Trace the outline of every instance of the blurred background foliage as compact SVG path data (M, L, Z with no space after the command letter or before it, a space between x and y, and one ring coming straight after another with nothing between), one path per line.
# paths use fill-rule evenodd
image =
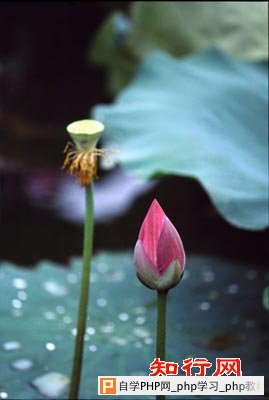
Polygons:
M234 61L223 53L213 50L198 55L181 59L176 59L161 53L146 57L133 82L117 98L112 106L96 107L93 114L97 119L104 121L107 131L106 139L108 148L114 148L117 159L126 169L141 178L149 178L176 174L197 179L204 187L216 207L227 221L239 227L251 229L265 229L268 225L268 95L265 89L267 84L267 69L257 65L247 65Z
M194 52L199 52L212 47L218 48L239 59L254 61L266 61L268 57L268 25L267 2L183 2L134 2L130 6L129 13L113 12L102 25L89 49L89 61L106 67L108 75L108 86L111 93L116 93L126 85L133 75L139 60L151 52L160 49L178 57Z
M102 163L99 170L100 180L96 182L96 221L95 248L124 249L133 246L140 223L152 198L157 197L180 231L188 251L217 254L265 264L268 256L267 231L262 230L267 224L266 166L267 92L267 2L111 2L38 4L26 2L1 4L0 69L1 194L0 205L2 210L1 257L27 265L45 256L61 262L80 251L81 227L84 211L82 191L59 168L63 160L62 152L67 139L65 128L67 122L88 116L96 104L110 102L122 86L126 88L113 105L99 109L109 116L103 146L112 147L109 164ZM151 109L130 124L128 118L134 118L145 98ZM167 52L166 61L156 66L151 51ZM177 82L174 86L166 67L175 73ZM206 54L213 47L217 52L206 62ZM177 158L183 142L184 154ZM201 54L200 58L192 59L191 54ZM212 203L221 211L221 218ZM149 183L141 178L153 178ZM167 118L161 118L164 109ZM199 69L199 59L204 61Z
M94 114L106 124L110 146L115 145L118 151L118 159L129 171L136 172L138 176L149 178L159 175L176 174L197 178L205 188L219 211L230 222L242 228L263 229L268 226L268 97L267 89L268 73L263 63L268 59L268 26L267 3L187 2L135 2L130 9L130 17L120 13L113 13L104 24L93 43L89 59L107 68L109 89L114 93L123 88L135 74L136 77L127 90L117 98L113 106L98 108ZM158 50L165 51L179 58L187 54L201 52L212 47L223 50L228 56L207 53L195 58L186 58L180 63L163 56L147 57L149 53ZM229 56L253 62L248 68L242 62L229 60ZM138 68L139 63L145 56L147 60Z

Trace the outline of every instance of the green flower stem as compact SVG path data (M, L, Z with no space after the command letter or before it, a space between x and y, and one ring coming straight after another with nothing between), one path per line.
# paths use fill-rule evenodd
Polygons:
M165 356L166 338L166 313L167 297L168 291L158 291L157 314L157 327L156 350L156 357L161 359L159 360L164 361L165 361L166 355ZM165 395L158 395L155 399L161 400L165 400Z
M90 289L90 270L92 254L93 234L93 193L92 184L85 188L86 194L86 212L84 230L83 259L83 267L81 279L80 299L79 304L77 327L77 331L73 364L71 382L69 396L69 400L77 400L78 398L81 375L83 356L84 338L87 319L87 312Z

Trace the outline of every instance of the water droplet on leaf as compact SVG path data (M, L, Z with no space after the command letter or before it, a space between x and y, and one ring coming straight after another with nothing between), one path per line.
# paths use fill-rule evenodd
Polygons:
M94 335L96 332L95 328L91 327L88 327L86 330L87 334L92 335Z
M209 292L209 296L208 296L210 300L214 301L215 300L219 297L219 294L217 290L213 290Z
M16 309L21 309L23 304L22 303L19 299L13 299L12 302L12 306Z
M145 307L137 307L134 309L134 313L139 315L140 314L145 314L147 310Z
M16 370L22 371L26 371L32 368L33 366L33 362L31 360L27 359L20 359L16 360L11 363L11 367Z
M31 383L32 386L41 394L50 398L58 398L62 396L67 392L69 385L70 379L66 376L60 373L56 372L50 372L48 373L40 376L34 379Z
M101 273L105 273L107 272L109 268L107 264L103 262L101 262L97 264L97 271Z
M26 301L28 297L27 293L24 291L19 291L17 294L18 299L22 301Z
M204 271L203 273L203 277L204 281L209 283L214 281L215 279L215 273L212 271Z
M76 274L72 273L69 273L67 276L67 281L71 284L76 284L78 282L78 278Z
M146 319L144 316L140 316L136 318L136 323L139 325L141 325L145 323Z
M27 287L27 283L24 279L20 278L14 278L12 282L13 286L17 289L26 289Z
M202 311L207 311L209 310L211 306L209 302L203 302L199 304L199 309Z
M91 352L96 352L97 350L97 346L93 345L91 345L90 344L89 349Z
M56 307L56 311L57 313L62 315L63 314L65 313L65 308L62 306L60 305Z
M46 311L45 313L44 311L44 315L45 319L50 320L55 320L56 318L56 317L55 313L49 311Z
M151 338L145 338L144 341L144 343L149 345L153 343L153 339Z
M141 338L145 338L149 336L150 335L149 331L143 328L134 328L133 331L132 331L134 335Z
M99 307L105 307L107 304L107 300L104 298L98 298L96 302Z
M2 347L6 351L13 351L21 349L21 344L19 342L15 341L8 341L10 342L5 342Z
M229 285L227 290L228 294L234 294L238 293L239 289L239 285L237 284L232 284L230 285Z
M118 316L118 317L121 321L125 321L124 322L129 320L129 315L126 313L120 313Z
M61 285L58 283L54 281L46 281L45 283L44 281L43 287L47 292L54 296L58 296L59 297L67 295L68 291L66 287Z
M109 322L105 325L100 327L100 331L104 333L113 333L115 328L115 324L111 322Z
M119 271L115 272L111 272L108 276L106 276L105 280L108 282L115 282L113 283L122 282L125 278L125 274L123 272Z
M113 337L112 339L111 337L111 342L112 342L120 346L123 346L127 344L128 342L125 338L119 337Z
M47 342L45 346L48 351L54 351L56 348L55 344L50 342Z
M66 324L71 324L72 322L72 318L68 316L64 316L63 318L63 322Z

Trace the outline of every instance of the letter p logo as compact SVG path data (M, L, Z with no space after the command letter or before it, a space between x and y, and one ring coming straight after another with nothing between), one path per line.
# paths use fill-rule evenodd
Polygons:
M116 393L116 378L114 377L99 377L99 387L98 394L101 395L115 395Z

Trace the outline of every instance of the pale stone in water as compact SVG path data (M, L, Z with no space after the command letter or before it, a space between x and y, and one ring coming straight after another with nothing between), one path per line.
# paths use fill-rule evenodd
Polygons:
M60 397L64 395L67 391L69 386L70 380L67 376L57 372L49 372L34 379L31 384L39 393L50 398L55 399Z

